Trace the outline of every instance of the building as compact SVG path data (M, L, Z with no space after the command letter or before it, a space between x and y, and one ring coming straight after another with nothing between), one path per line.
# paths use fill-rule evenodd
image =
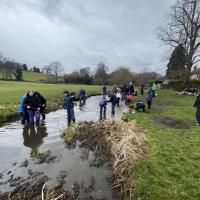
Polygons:
M190 79L193 80L200 80L200 68L195 67L193 71L191 72Z

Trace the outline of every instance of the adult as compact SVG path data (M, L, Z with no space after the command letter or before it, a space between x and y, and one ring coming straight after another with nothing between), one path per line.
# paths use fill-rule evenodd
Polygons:
M144 88L145 86L143 82L140 87L140 93L142 97L144 94Z

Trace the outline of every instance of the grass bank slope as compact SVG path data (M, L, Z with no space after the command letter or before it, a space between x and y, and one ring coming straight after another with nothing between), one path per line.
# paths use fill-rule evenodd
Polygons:
M140 126L147 130L147 136L150 147L146 158L131 168L132 174L133 175L132 182L135 199L146 200L148 199L153 200L181 200L200 199L200 127L196 127L194 124L195 120L195 110L193 107L195 97L177 95L174 91L168 90L160 90L158 93L158 97L154 100L152 110L148 113L144 113L128 114L129 120L135 119Z

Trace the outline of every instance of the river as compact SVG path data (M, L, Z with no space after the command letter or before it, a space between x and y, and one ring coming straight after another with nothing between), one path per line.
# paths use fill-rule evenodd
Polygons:
M94 165L95 159L95 154L88 149L78 147L78 141L75 149L68 149L60 136L62 132L67 126L66 111L62 109L48 114L47 113L45 122L41 122L40 127L35 127L27 125L24 126L20 124L20 121L9 123L0 128L0 189L1 193L10 192L18 185L25 183L24 182L33 181L34 177L37 182L38 177L44 176L49 178L46 180L52 185L57 185L59 181L62 181L63 187L66 191L73 191L74 185L79 185L80 190L79 193L79 199L91 196L98 199L106 199L113 200L113 195L107 180L111 174L111 169L107 166L98 166ZM79 106L75 106L76 121L98 121L99 117L99 108L98 103L100 97L90 97L87 101L85 106L81 108ZM35 159L31 158L31 150L42 152L50 150L52 158L47 162L38 163ZM123 112L126 108L123 102L121 102L120 108L116 108L116 117L121 117ZM107 113L107 118L110 118L111 112L110 108L111 106L109 103Z

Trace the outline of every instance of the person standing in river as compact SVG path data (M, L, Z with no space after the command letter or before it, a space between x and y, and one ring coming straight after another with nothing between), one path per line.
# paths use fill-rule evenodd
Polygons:
M100 120L105 119L106 119L107 102L106 97L106 96L103 95L100 100L99 104L100 108Z
M199 126L200 126L200 93L197 97L196 101L195 102L194 107L196 107L196 125Z
M36 94L40 100L40 105L41 105L40 109L40 113L42 117L42 120L45 120L45 110L47 103L46 99L38 92L35 92L35 96Z
M40 117L40 109L41 105L40 100L37 94L38 93L33 93L33 91L29 91L27 95L26 101L25 105L26 103L28 111L29 118L29 122L30 124L34 124L34 117L36 120L36 125L39 125Z
M114 117L115 115L115 109L117 102L117 87L114 87L112 93L110 97L110 99L111 100L107 101L111 103L111 116Z
M80 106L87 104L86 103L86 92L82 87L79 92L79 94Z
M64 90L64 109L68 110L67 111L68 125L69 127L71 124L71 122L75 123L75 117L74 108L74 104L73 102L74 98L75 97L71 96L70 92L66 90L65 92Z
M27 120L27 123L29 123L29 116L27 110L26 104L26 100L27 96L25 94L22 98L19 108L19 111L21 120L21 124L25 124Z

